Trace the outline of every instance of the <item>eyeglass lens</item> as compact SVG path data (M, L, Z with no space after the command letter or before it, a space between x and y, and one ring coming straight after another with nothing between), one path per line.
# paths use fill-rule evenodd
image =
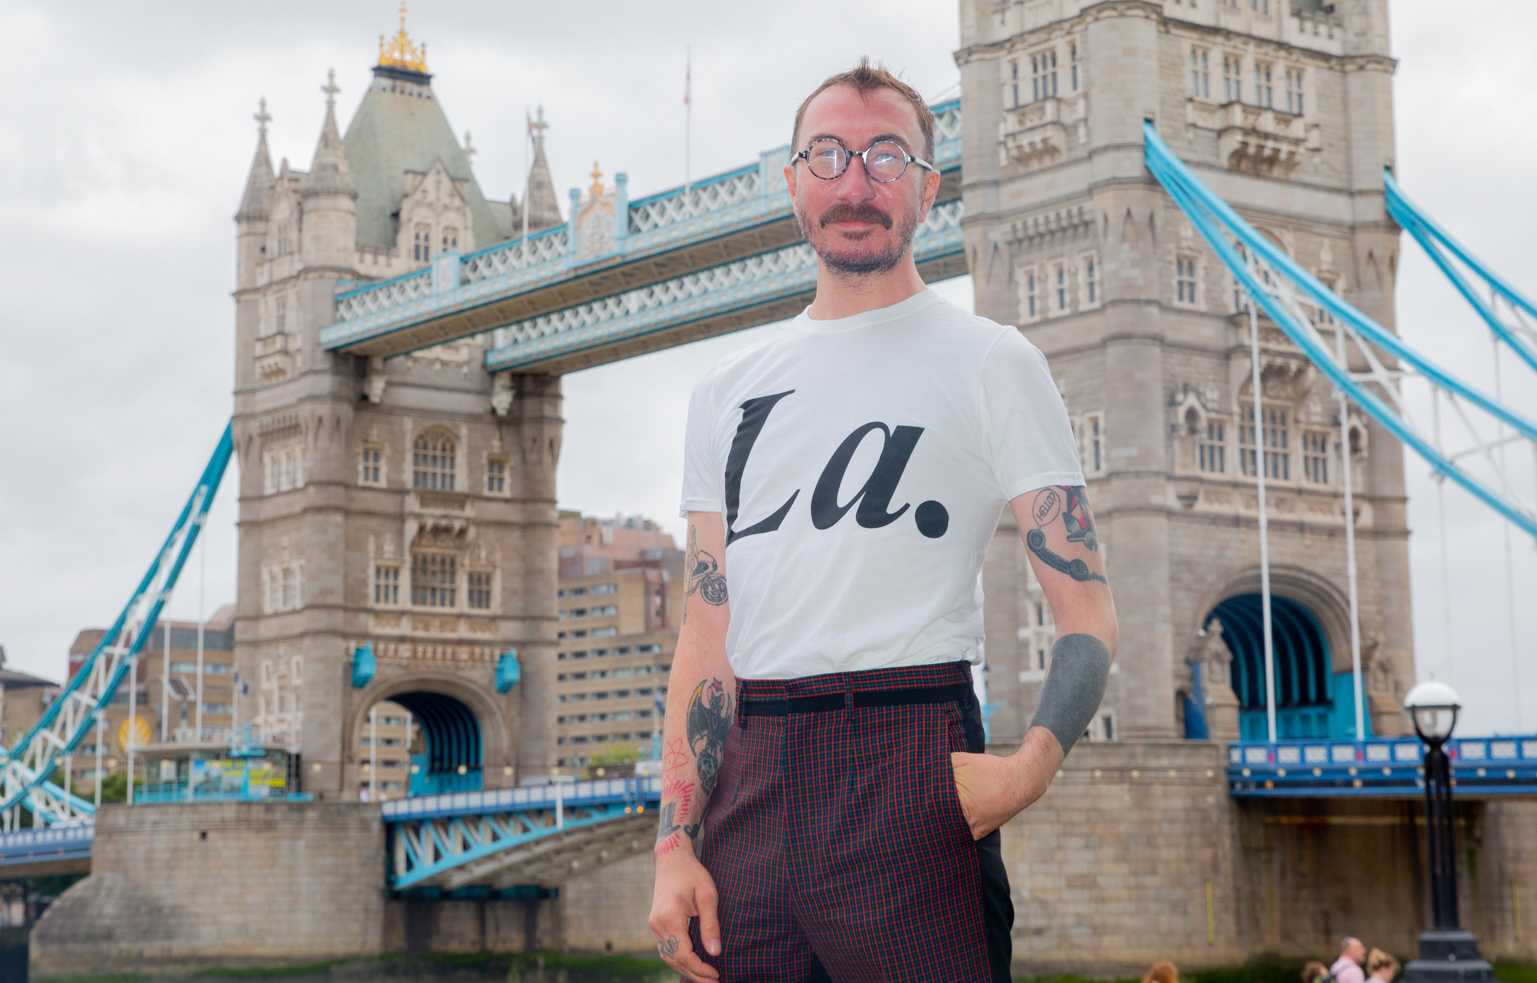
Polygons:
M884 183L891 182L902 176L907 166L906 153L899 145L891 142L881 142L871 146L863 155L867 171L872 180ZM819 178L831 180L840 176L847 169L852 155L846 148L836 141L825 139L814 142L808 152L807 161L812 173Z

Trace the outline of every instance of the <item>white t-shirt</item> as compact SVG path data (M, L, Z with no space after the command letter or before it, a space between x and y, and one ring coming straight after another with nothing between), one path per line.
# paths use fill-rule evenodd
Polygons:
M727 655L738 678L761 679L982 659L983 625L981 567L1004 505L1014 497L1042 486L1084 484L1071 427L1043 355L1016 330L961 311L930 290L895 305L838 320L811 320L804 313L769 339L722 360L694 387L689 408L681 512L722 512L728 539L724 561L730 605Z

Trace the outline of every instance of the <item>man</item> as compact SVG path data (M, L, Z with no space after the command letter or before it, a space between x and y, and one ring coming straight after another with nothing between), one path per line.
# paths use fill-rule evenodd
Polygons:
M997 828L1038 798L1099 705L1117 638L1112 600L1069 422L1042 355L1015 330L962 312L927 290L912 259L912 237L937 195L932 114L914 90L865 60L814 90L797 112L786 176L800 229L818 255L817 294L810 308L777 336L720 362L694 390L689 411L682 511L687 516L685 613L669 684L652 928L667 962L692 981L1008 981L1012 914ZM1005 503L1014 510L1058 629L1051 668L1024 744L1009 758L986 755L971 672L982 660L981 564Z
M1362 966L1367 954L1364 944L1356 938L1347 936L1343 939L1340 958L1330 967L1329 972L1335 983L1364 983L1365 975Z

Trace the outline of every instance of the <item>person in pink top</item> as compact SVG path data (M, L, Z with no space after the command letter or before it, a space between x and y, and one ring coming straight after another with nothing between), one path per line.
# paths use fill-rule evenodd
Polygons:
M1356 938L1347 936L1342 943L1341 957L1330 967L1330 974L1337 983L1365 983L1365 974L1361 965L1367 955L1364 944Z

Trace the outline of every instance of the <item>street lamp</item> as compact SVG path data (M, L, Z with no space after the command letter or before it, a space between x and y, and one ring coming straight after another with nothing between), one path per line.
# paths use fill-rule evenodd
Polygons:
M1460 929L1457 900L1451 772L1449 758L1443 747L1453 732L1461 705L1456 694L1445 682L1429 681L1416 685L1405 698L1405 706L1411 716L1416 732L1427 747L1423 760L1428 865L1431 888L1432 928L1419 936L1420 958L1409 963L1404 974L1405 983L1490 983L1494 978L1492 966L1479 956L1475 936Z

